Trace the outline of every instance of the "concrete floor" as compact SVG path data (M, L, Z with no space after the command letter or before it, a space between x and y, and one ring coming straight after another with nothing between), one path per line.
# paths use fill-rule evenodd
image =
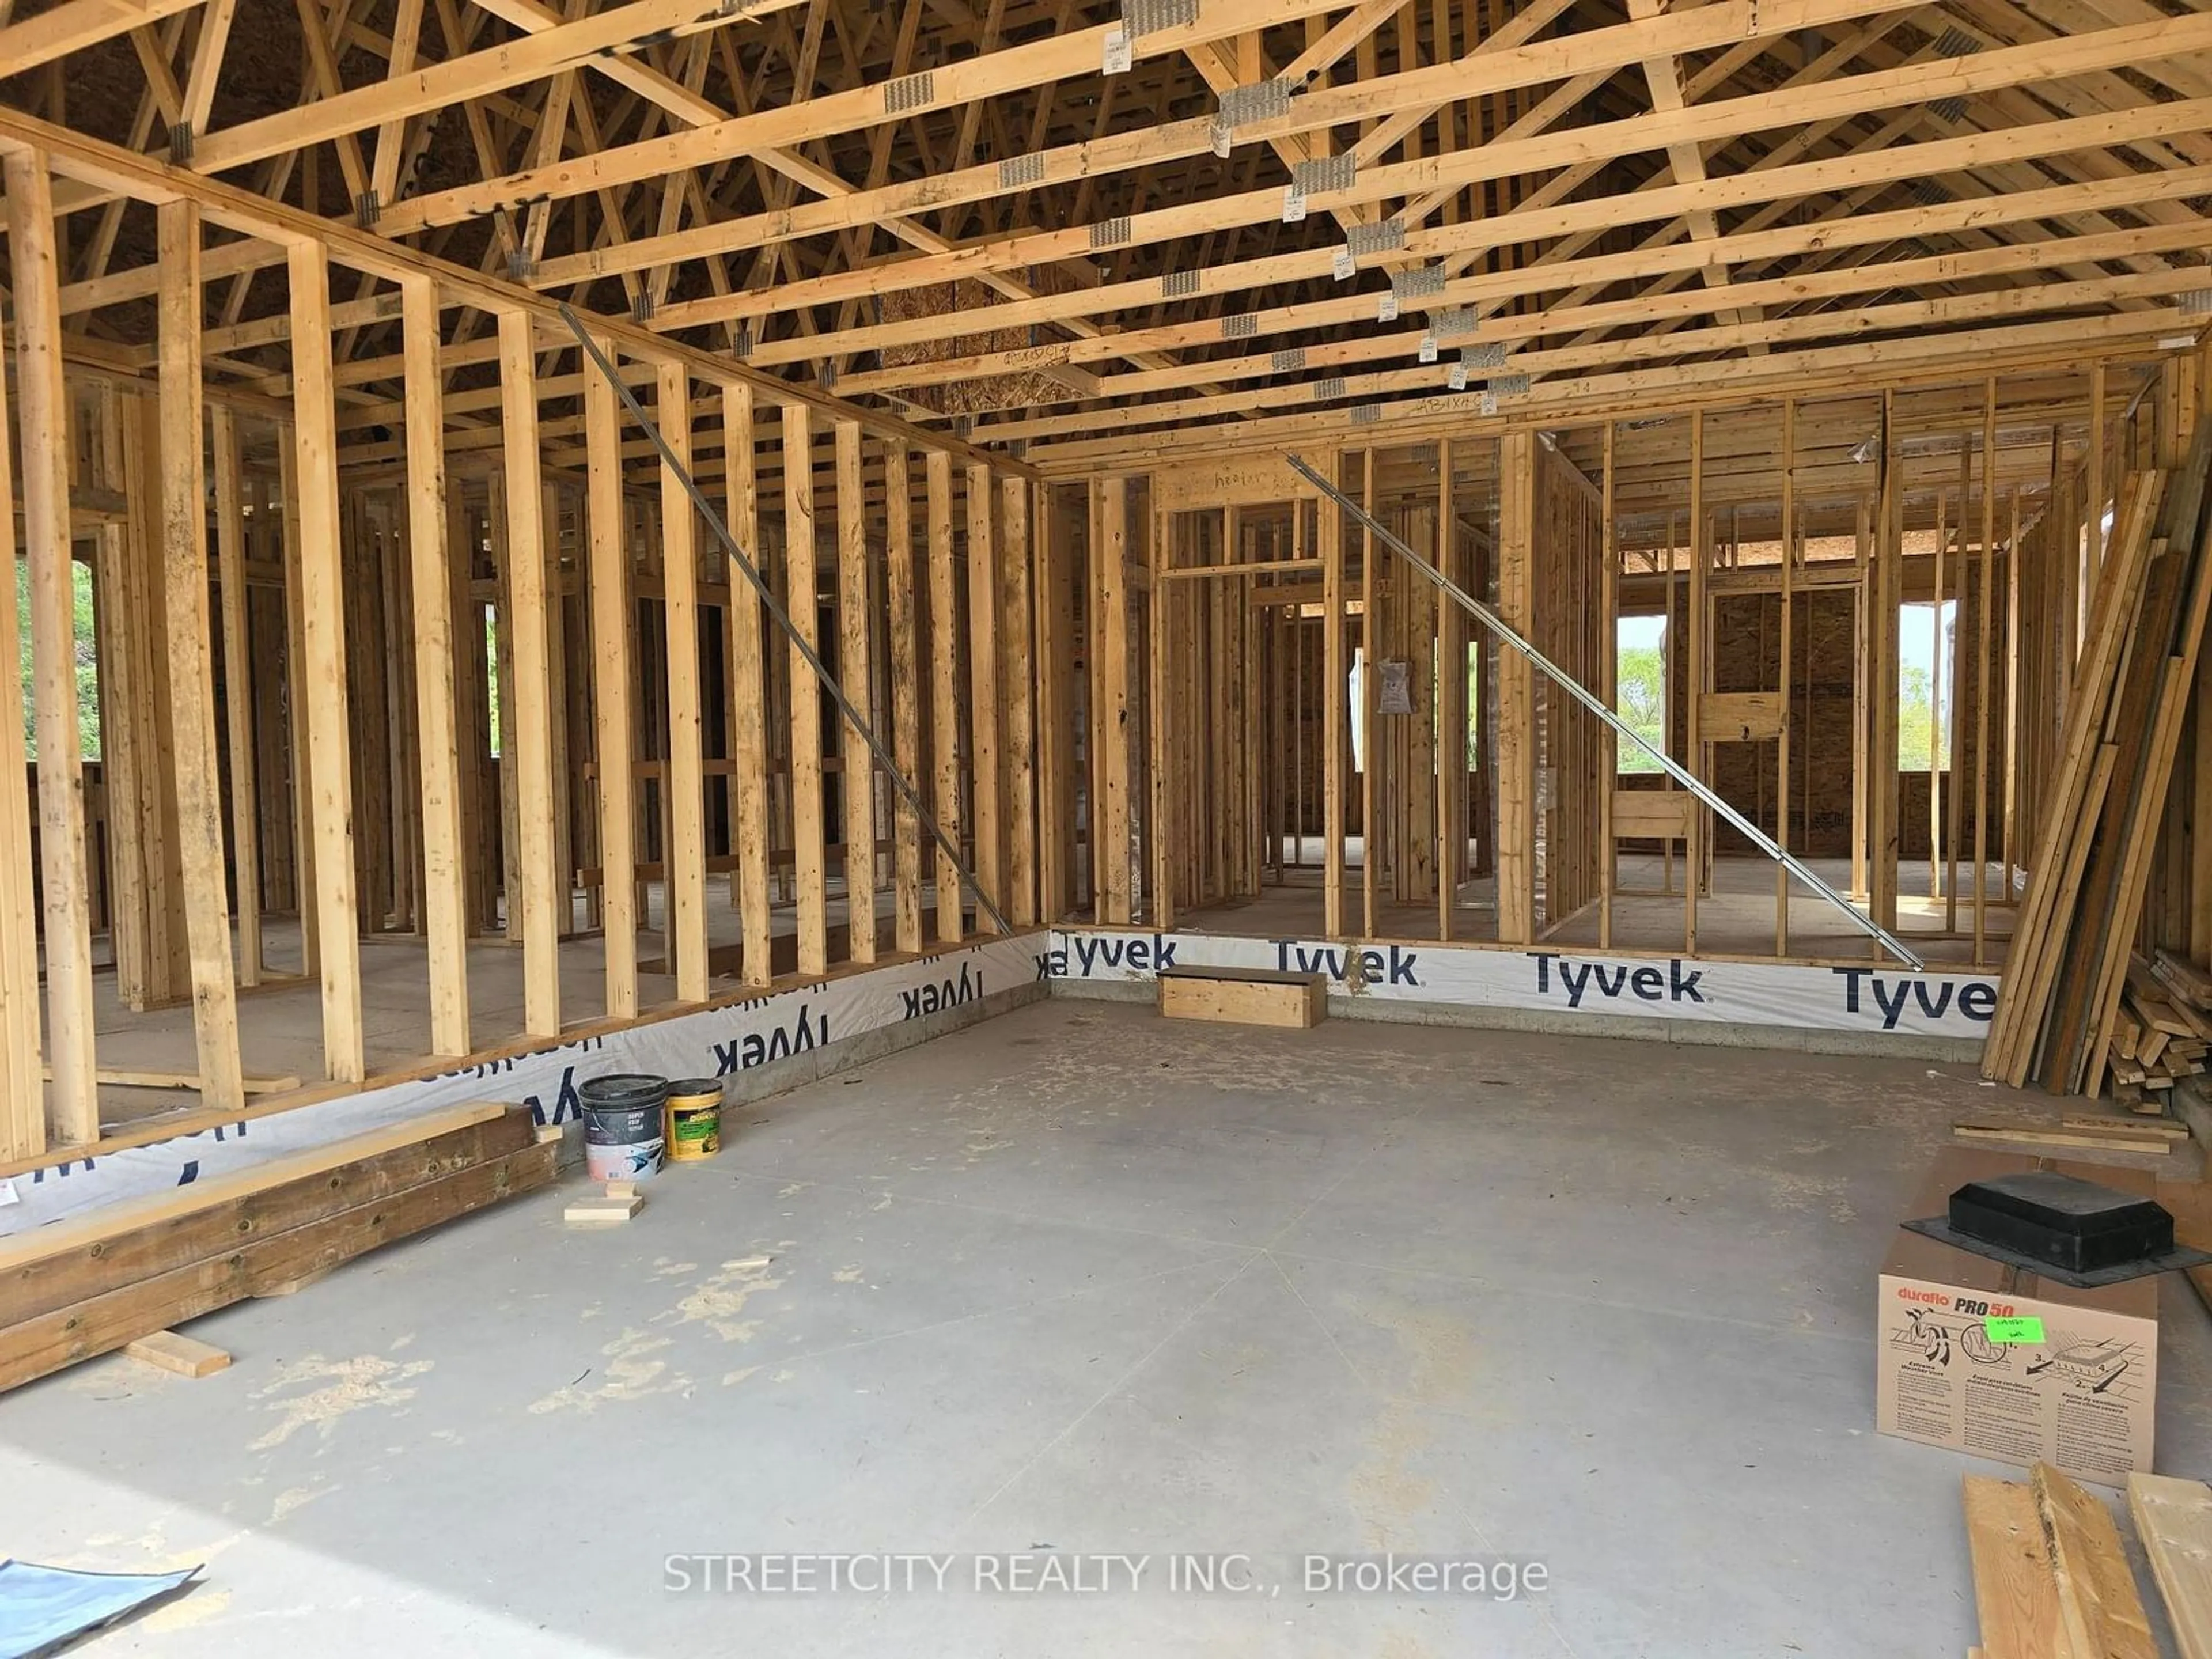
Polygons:
M1881 1656L1962 1654L1975 1630L1957 1481L1981 1462L1872 1432L1874 1273L1893 1227L1954 1115L1991 1103L1964 1067L1337 1021L1304 1034L1161 1023L1146 1009L1058 998L745 1110L716 1162L670 1172L635 1223L602 1232L564 1231L556 1195L540 1194L367 1259L293 1297L240 1306L191 1328L237 1355L230 1370L189 1382L110 1358L0 1401L0 1551L123 1571L205 1559L204 1586L97 1645L100 1653L293 1656L296 1653L1002 1656ZM750 1596L665 1590L667 1554L768 1550L1150 1553L1156 1565L1137 1594ZM1304 1553L1390 1550L1544 1562L1552 1588L1521 1601L1307 1595L1296 1564ZM2179 1279L2166 1280L2159 1467L2212 1474L2212 1323ZM1243 1553L1279 1594L1170 1595L1159 1560L1170 1552Z

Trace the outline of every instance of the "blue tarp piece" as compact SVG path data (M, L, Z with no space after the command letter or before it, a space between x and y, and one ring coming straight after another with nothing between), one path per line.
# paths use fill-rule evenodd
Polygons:
M110 1574L75 1571L4 1559L0 1561L0 1659L24 1659L56 1651L77 1637L104 1626L178 1589L202 1570L198 1565L179 1571L149 1575Z

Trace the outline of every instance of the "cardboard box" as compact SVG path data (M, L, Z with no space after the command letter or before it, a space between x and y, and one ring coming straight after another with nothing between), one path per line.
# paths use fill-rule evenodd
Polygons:
M2084 1480L2118 1486L2130 1472L2152 1470L2158 1339L2158 1279L2154 1274L2104 1289L2080 1291L1899 1228L1881 1269L1878 1311L1877 1425L1881 1432L2024 1466L2041 1459ZM2039 1166L2026 1156L1960 1148L1944 1153L1905 1219L1943 1214L1951 1192L1969 1181ZM2129 1193L2153 1195L2154 1182L2146 1172L2094 1166L2042 1164ZM1992 1317L2040 1318L2045 1340L2039 1344L1993 1344L1984 1322Z

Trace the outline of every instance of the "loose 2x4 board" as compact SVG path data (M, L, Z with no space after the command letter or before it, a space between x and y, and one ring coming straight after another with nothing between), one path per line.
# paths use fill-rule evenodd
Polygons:
M1296 1029L1310 1028L1326 1017L1326 981L1322 975L1235 968L1171 968L1160 970L1157 981L1159 1012L1165 1018L1200 1019Z

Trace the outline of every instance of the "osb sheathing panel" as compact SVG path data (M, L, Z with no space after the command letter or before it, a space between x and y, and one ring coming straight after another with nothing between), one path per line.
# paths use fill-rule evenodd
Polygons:
M1792 749L1788 811L1790 849L1815 857L1847 857L1850 851L1855 599L1850 591L1829 589L1795 594L1790 693ZM1719 595L1714 604L1712 690L1722 692L1771 690L1778 684L1780 652L1780 595ZM1960 654L1953 693L1958 704L1953 753L1955 774L1967 793L1958 818L1959 854L1963 862L1972 852L1979 571L1970 561L1976 587L1960 598L1955 625ZM1769 834L1777 834L1775 745L1771 742L1715 744L1709 779L1724 797ZM1993 586L1999 600L1992 608L1989 848L1992 860L2001 856L2004 641L2002 568ZM1929 856L1928 775L1915 769L1899 775L1899 858L1908 860ZM1669 666L1669 723L1677 755L1686 740L1686 641L1678 606ZM1723 823L1716 823L1716 848L1723 853L1749 853L1749 842ZM1956 569L1947 574L1947 587L1955 595Z
M1030 372L965 378L947 383L912 387L904 395L908 402L945 415L957 416L988 412L1051 400L1058 384L1048 376ZM884 293L876 302L880 322L891 322L924 317L986 313L998 297L980 282L963 280ZM887 368L994 353L1024 351L1038 343L1036 330L1028 325L946 336L924 343L883 348L882 366Z
M1789 844L1792 850L1818 857L1849 856L1851 820L1854 603L1848 591L1824 590L1795 594L1790 684L1792 748L1789 799ZM1719 595L1714 603L1712 690L1723 692L1774 690L1780 678L1781 601L1779 594ZM1716 744L1709 779L1723 797L1770 835L1778 835L1776 744L1770 741ZM1669 720L1677 755L1686 742L1687 639L1678 608L1669 662ZM1715 846L1723 854L1754 851L1746 838L1717 820Z

